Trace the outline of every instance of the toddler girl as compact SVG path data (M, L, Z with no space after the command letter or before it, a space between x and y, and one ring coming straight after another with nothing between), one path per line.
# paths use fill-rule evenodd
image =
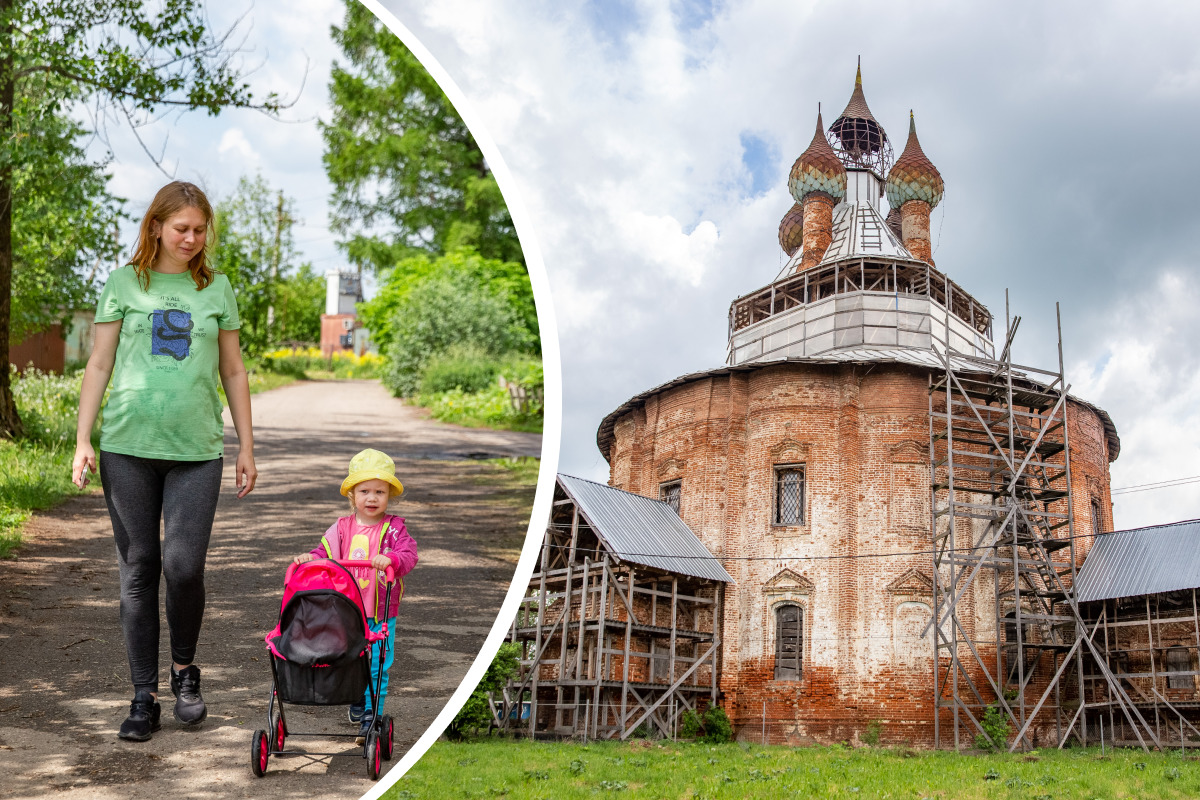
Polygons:
M388 630L386 654L383 664L379 656L382 641L372 644L371 685L380 684L379 705L381 711L388 684L388 671L393 660L397 608L403 592L402 576L410 572L418 560L416 543L406 530L404 519L387 513L389 500L402 494L405 489L395 475L395 464L388 455L373 449L365 449L350 460L348 477L341 484L341 494L350 498L351 515L339 518L326 532L318 546L308 553L295 557L294 562L301 563L317 558L370 561L374 568L352 568L361 589L369 616L368 623L372 631L379 632L386 621ZM359 743L364 741L376 714L369 689L362 702L350 706L351 722L360 722ZM379 591L379 572L391 566L397 579L389 595Z

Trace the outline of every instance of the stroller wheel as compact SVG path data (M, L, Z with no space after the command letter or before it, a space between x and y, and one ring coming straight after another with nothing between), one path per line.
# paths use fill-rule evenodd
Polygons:
M384 760L391 760L393 753L393 719L389 716L385 715L382 720L382 728L380 734L382 745L382 756Z
M282 718L277 718L275 723L274 732L274 744L272 749L276 751L280 751L284 749L287 732Z
M262 777L266 771L270 750L267 733L260 729L254 732L251 751L251 765L255 776Z
M368 777L372 780L377 780L381 772L382 750L382 741L377 731L373 730L368 734L365 744L367 754Z

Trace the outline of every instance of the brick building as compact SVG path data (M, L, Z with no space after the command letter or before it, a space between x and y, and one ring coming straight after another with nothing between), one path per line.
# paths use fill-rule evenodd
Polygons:
M734 580L720 585L718 700L743 738L783 743L858 741L868 731L889 743L971 746L989 705L1010 718L1014 747L1056 744L1073 735L1086 741L1088 716L1073 714L1095 650L1070 589L1096 533L1112 528L1109 465L1121 448L1113 422L1103 410L1068 394L1061 370L1014 365L1010 354L1016 319L994 340L992 312L932 263L929 216L943 196L943 179L921 149L912 118L904 151L894 162L889 138L865 102L860 72L847 107L826 131L818 114L815 137L790 170L789 187L795 203L779 225L779 242L790 259L771 283L732 301L726 364L640 393L609 414L599 425L597 444L609 463L611 487L668 503ZM627 534L634 537L646 522L630 515Z

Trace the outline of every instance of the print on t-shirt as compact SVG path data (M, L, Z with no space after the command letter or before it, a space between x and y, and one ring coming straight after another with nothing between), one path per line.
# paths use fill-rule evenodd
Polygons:
M181 362L190 355L191 331L194 325L190 312L175 308L155 310L152 315L152 328L151 355L168 355Z

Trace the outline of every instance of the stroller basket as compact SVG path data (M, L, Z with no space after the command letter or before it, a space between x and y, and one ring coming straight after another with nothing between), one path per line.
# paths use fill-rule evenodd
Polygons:
M379 658L386 658L387 626L377 633L369 630L367 610L359 586L350 568L370 568L370 562L320 559L289 566L278 626L266 637L273 678L272 694L268 709L268 731L259 730L254 733L251 757L254 774L261 776L265 771L269 755L299 754L312 755L345 755L341 753L313 753L283 749L287 735L310 736L319 735L289 732L284 716L283 704L326 706L358 704L368 692L376 717L366 738L364 753L368 760L368 771L372 778L378 777L381 759L391 758L393 721L381 712L380 687L371 683L372 642L381 642ZM388 592L395 579L389 566L382 591ZM353 737L357 734L319 734L323 736Z

